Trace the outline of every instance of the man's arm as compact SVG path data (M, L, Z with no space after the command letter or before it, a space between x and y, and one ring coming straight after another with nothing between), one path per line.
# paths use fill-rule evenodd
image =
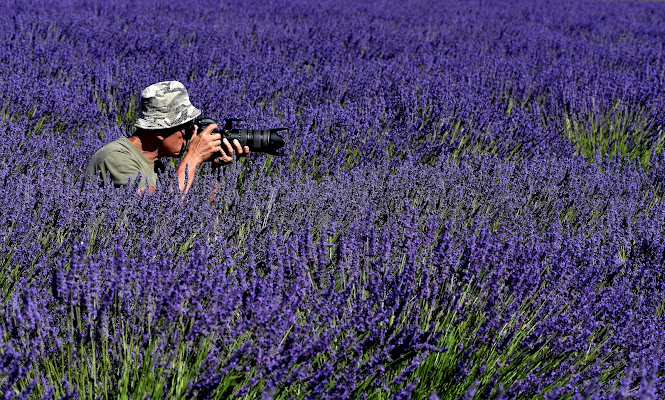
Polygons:
M221 134L211 132L218 127L216 124L210 124L199 134L195 131L189 144L187 151L182 160L176 169L175 174L179 189L182 192L187 193L192 186L198 165L212 157L216 153L221 151Z

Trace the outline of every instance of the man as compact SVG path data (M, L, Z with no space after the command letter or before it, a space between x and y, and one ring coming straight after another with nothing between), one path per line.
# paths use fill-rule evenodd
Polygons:
M155 189L157 175L155 163L159 157L176 157L184 155L175 172L175 179L180 190L186 193L194 180L198 165L218 154L222 155L212 160L215 167L219 167L223 163L233 162L234 149L237 156L246 157L249 153L248 145L242 148L237 140L233 140L233 148L226 138L222 139L220 133L211 133L218 126L212 123L199 134L192 121L202 113L191 104L187 91L183 84L177 81L165 81L148 86L141 94L141 108L135 125L137 129L131 137L122 137L104 146L95 153L87 166L84 179L97 174L105 182L108 173L113 184L117 186L135 183L135 179L141 179L138 186L140 193L148 189L151 194Z

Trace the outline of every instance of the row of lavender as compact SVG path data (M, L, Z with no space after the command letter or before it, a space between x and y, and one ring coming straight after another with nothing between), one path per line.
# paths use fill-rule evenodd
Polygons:
M0 394L7 397L226 398L230 394L284 398L428 397L436 390L439 397L569 395L577 392L653 396L664 390L659 380L662 342L663 184L665 171L659 154L663 125L663 8L662 4L577 2L561 5L545 4L392 2L371 6L342 2L198 2L186 6L157 1L34 1L2 5L0 93L4 99L0 164L4 210L0 222L2 313L0 328ZM131 129L140 88L167 78L185 82L194 103L210 116L242 115L255 126L290 126L288 158L257 157L225 170L222 192L208 203L213 177L203 176L184 203L165 186L152 196L135 196L135 190L78 190L85 162L98 147ZM621 158L601 159L595 150L640 156L646 170ZM581 153L597 158L592 165L574 155Z
M14 190L2 190L10 211L4 219L5 232L2 324L3 373L20 389L61 396L74 387L90 396L128 394L132 397L226 397L230 392L258 397L270 388L280 397L339 398L404 391L427 397L434 389L454 399L477 383L477 393L531 396L555 388L569 394L595 383L606 390L661 390L657 376L663 343L663 234L662 171L647 172L610 160L599 165L543 159L513 163L491 158L476 158L429 167L405 166L391 173L386 165L358 168L344 176L317 181L297 170L272 179L240 167L227 169L223 195L208 203L210 180L202 180L184 205L166 190L149 197L137 197L131 190L72 192L73 177L16 178L10 170L2 170L5 183L14 180ZM641 367L648 376L620 381L625 369ZM9 379L2 390L12 393ZM247 190L238 193L239 181ZM37 172L47 176L47 166Z
M115 1L105 3L74 0L55 3L42 1L8 3L2 16L2 93L4 113L16 117L27 115L70 135L59 140L77 143L88 151L118 136L117 125L132 126L140 88L164 79L178 79L186 83L196 104L212 117L243 116L254 126L284 125L294 128L292 161L320 167L322 173L343 163L367 162L388 155L412 155L417 159L445 156L456 149L494 152L507 156L527 157L537 154L569 155L581 150L587 156L612 150L641 156L663 143L664 119L663 13L661 4L574 1L567 4L493 2L473 4L450 2L435 4L416 1L366 6L341 1L322 4L316 2L226 3L210 2L176 5L155 1L132 3Z

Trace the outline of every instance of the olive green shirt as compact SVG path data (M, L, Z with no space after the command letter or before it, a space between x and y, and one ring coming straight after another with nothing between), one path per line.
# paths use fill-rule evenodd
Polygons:
M102 183L105 183L108 175L115 186L130 184L140 175L141 179L139 187L152 186L156 186L157 176L155 163L147 159L135 145L125 137L121 137L115 141L107 144L97 151L93 156L86 169L84 177L84 182L91 176L96 175L101 178Z

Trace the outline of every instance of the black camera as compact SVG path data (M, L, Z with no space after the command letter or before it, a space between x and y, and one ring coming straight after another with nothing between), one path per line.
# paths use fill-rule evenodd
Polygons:
M233 123L239 121L243 121L243 119L237 118L224 118L224 123L222 129L217 128L212 132L221 134L222 138L226 138L232 144L233 139L237 139L242 147L248 146L251 152L259 152L281 156L285 154L279 151L285 144L284 138L278 132L287 130L288 128L253 129L239 128L234 128ZM198 117L193 120L192 129L194 125L198 126L198 133L202 132L208 125L217 123L214 119L203 117ZM220 154L213 157L214 158L222 155Z

